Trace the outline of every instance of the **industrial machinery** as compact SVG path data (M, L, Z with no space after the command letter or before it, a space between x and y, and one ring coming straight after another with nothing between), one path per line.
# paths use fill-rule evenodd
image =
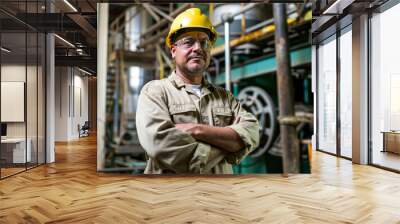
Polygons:
M277 95L276 64L274 34L275 28L271 4L242 4L154 4L144 3L139 5L125 4L112 4L110 9L109 66L107 89L108 98L107 102L106 141L106 167L140 173L145 165L145 155L136 138L135 121L136 101L141 87L150 79L162 79L170 73L172 66L164 42L170 23L176 15L190 7L199 7L209 15L219 34L215 47L211 52L211 63L206 76L209 81L217 85L230 87L233 93L247 110L257 116L260 124L260 146L255 150L238 166L234 167L235 173L282 173L282 154L280 148L280 140L278 119L279 115ZM296 115L303 117L297 126L301 152L301 172L305 173L309 172L308 141L302 141L311 137L312 129L312 112L313 106L311 90L311 39L310 35L311 21L311 3L303 4L287 4L289 33L291 68L294 81ZM230 67L226 68L224 25L229 20L230 55L229 60ZM230 72L230 82L226 83L226 69Z

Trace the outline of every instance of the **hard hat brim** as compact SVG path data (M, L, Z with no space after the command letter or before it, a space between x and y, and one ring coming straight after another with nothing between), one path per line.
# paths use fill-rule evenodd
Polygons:
M176 31L169 36L169 47L171 47L179 36L185 33L190 32L196 31L203 32L207 34L212 44L214 44L217 37L217 34L214 30L214 32L208 28L202 27L185 27L187 28L182 28Z

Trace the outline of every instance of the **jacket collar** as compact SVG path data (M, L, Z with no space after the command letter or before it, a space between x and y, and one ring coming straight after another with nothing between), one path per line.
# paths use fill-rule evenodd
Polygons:
M186 87L186 84L175 72L174 70L168 78L175 87L178 88ZM204 96L214 90L212 89L214 88L204 76L203 75L202 84L203 90Z

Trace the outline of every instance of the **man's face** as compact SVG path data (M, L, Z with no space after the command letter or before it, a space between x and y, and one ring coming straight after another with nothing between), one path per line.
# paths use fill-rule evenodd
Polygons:
M190 75L202 75L209 65L210 61L210 57L211 43L207 34L203 32L194 31L184 33L177 38L175 42L172 46L171 51L172 57L175 59L176 67L185 74Z

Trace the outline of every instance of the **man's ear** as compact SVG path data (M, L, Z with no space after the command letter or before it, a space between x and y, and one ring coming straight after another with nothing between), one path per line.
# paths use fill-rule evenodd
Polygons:
M174 59L175 57L176 49L174 45L172 45L170 50L172 58Z

